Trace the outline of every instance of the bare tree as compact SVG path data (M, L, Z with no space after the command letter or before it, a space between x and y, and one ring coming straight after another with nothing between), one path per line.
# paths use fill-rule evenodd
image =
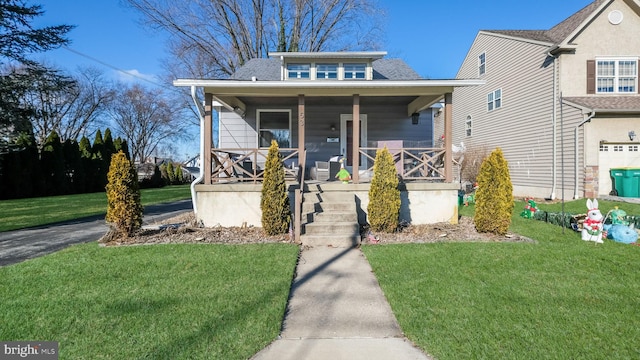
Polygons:
M94 68L81 68L75 76L64 75L58 70L49 68L35 78L29 91L24 94L23 101L34 109L31 119L34 135L38 144L42 144L52 131L56 131L63 142L68 139L75 140L85 134L98 125L99 119L114 95L113 87L108 84L100 71Z
M166 100L161 90L151 90L136 84L130 87L122 85L109 109L110 114L114 122L114 132L123 137L127 142L134 162L144 163L156 150L161 143L178 139L182 136L181 127L177 120L181 109L172 106L170 101Z
M169 45L171 55L176 61L168 64L175 69L178 65L182 70L180 76L215 77L220 78L228 76L250 59L266 57L269 51L306 51L375 50L381 34L379 23L381 12L376 6L375 0L193 0L187 3L170 0L125 0L129 5L142 13L149 27L166 31L171 35Z

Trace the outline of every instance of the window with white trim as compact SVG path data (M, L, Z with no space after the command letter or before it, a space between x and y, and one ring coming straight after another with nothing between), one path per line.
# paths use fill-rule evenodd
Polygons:
M486 53L483 52L483 53L479 55L478 60L479 72L479 76L485 74L486 70Z
M317 64L316 69L316 78L319 79L337 79L338 77L338 64Z
M288 63L287 66L287 75L288 79L310 79L310 64L294 63Z
M630 152L638 152L639 150L639 149L638 145L629 145L628 150Z
M596 59L596 93L637 93L638 79L638 58L621 58L619 59Z
M496 91L490 92L487 96L487 107L488 111L493 111L491 110L497 109L501 107L502 100L502 96L501 89L494 90Z
M609 151L609 147L606 145L600 144L600 149L599 147L600 152L607 152Z
M465 128L467 138L468 136L469 138L472 134L472 116L470 115L468 115L466 119Z
M344 69L344 79L366 79L366 64L362 63L346 63L343 65Z
M280 148L291 148L291 112L288 110L258 110L258 135L259 147L269 147L272 140L276 140Z
M616 152L622 152L623 150L623 146L621 145L614 145L613 147L613 151Z

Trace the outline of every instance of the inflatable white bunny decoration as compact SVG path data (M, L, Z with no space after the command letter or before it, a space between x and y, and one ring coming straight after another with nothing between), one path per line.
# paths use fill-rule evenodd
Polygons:
M603 243L602 239L603 221L603 216L598 208L598 203L597 199L587 199L587 206L588 210L587 217L584 222L582 232L581 231L582 240L587 241L593 241L597 243Z

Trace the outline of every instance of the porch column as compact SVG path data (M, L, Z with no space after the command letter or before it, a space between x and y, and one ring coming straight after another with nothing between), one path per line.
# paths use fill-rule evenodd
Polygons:
M359 153L360 143L360 101L359 94L353 94L353 107L352 122L353 126L352 141L353 145L352 156L352 177L353 183L358 184L359 182L359 161L360 157Z
M208 185L212 184L212 146L213 142L212 135L213 137L212 126L212 105L213 97L211 93L205 93L205 103L204 108L205 112L204 117L204 152L202 162L202 168L204 172L204 184Z
M444 144L445 150L445 160L444 164L445 178L445 182L449 183L453 181L453 169L452 165L453 161L452 146L452 93L446 93L445 96L444 123L444 128L445 140Z
M298 97L298 154L300 161L304 161L303 153L305 148L305 97L303 94L299 94ZM300 165L305 165L304 163Z

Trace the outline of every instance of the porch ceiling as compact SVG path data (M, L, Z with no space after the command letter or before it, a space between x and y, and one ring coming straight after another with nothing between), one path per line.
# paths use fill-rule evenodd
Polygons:
M416 96L391 96L385 97L374 96L370 97L360 97L360 106L377 105L383 102L388 105L402 105L406 106L417 98ZM282 106L297 104L298 98L296 97L263 97L252 96L248 97L238 97L244 104L251 105L258 104L263 105L268 100L269 105ZM331 105L339 105L352 106L352 97L325 96L327 97L305 97L305 104L308 106Z
M455 87L477 86L486 83L482 80L474 79L433 80L424 79L420 80L392 81L353 81L349 80L333 81L304 80L298 81L263 81L217 80L179 79L174 81L175 86L203 87L205 93L211 94L228 109L232 110L238 108L243 111L247 108L245 102L240 98L265 97L297 97L302 95L306 98L321 97L351 97L358 94L360 99L366 99L370 97L413 97L412 101L407 104L407 115L420 111L439 101L447 94L452 93Z

